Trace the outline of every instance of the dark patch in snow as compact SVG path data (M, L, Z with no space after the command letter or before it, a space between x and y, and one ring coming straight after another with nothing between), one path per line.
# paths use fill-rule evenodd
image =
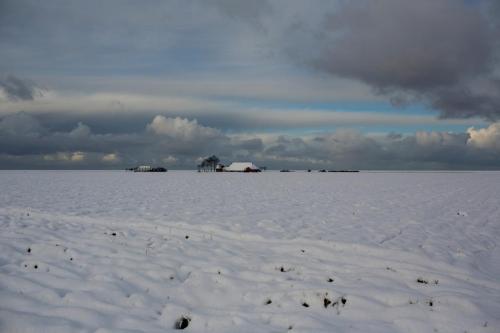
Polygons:
M421 278L417 278L417 282L421 284L428 284L428 280Z
M281 272L289 272L293 270L292 268L286 268L283 266L278 267L280 268L276 268Z
M183 316L177 320L174 326L175 329L184 329L188 327L189 323L191 320L189 317Z
M272 303L272 300L271 299L267 299L265 303L265 305L268 305Z
M112 236L116 236L117 235L116 232L111 233Z
M333 278L328 278L327 282L331 283L335 281L334 280Z
M31 248L28 248L27 251L27 253L31 253Z
M34 269L38 269L38 265L34 265Z
M421 284L429 284L429 280L427 279L425 279L421 277L419 277L418 279L417 277L417 282ZM436 279L431 282L435 285L438 285L439 284L439 280Z
M325 297L324 300L324 307L327 308L332 302L331 300Z
M302 305L302 306L307 308L308 306L309 308L309 304L307 302L303 302Z
M185 239L189 239L189 235L187 235L186 234Z
M345 305L347 303L347 299L344 297L342 297L341 300L342 305Z

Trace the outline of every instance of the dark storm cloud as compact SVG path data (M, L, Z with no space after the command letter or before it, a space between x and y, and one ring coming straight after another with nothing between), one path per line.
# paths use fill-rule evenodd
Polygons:
M325 51L329 52L322 65L333 72L342 75L359 78L382 90L397 87L404 89L419 91L423 89L450 85L465 77L487 72L490 63L491 49L487 25L479 11L460 5L459 1L437 0L427 1L383 0L373 1L349 2L329 18L327 26L334 33L332 46L327 46Z
M353 130L345 129L334 132L311 136L241 135L229 135L216 128L206 126L193 119L158 115L150 118L148 123L137 132L125 133L94 133L91 127L80 121L67 130L53 130L41 123L37 117L23 112L0 118L0 168L122 168L139 164L165 165L171 168L194 168L200 157L216 154L226 163L237 160L250 160L270 168L309 168L400 169L491 169L500 167L500 122L481 129L470 129L465 133L429 132L422 131L410 136L395 133L378 137L369 136Z
M93 134L88 126L82 123L76 123L71 130L66 132L52 131L41 124L37 117L22 112L16 114L10 115L0 119L0 153L18 156L26 155L45 154L50 154L59 152L76 151L83 151L101 153L106 153L118 149L128 148L133 149L144 144L144 139L134 134L119 134L115 135L101 134Z
M399 170L436 169L495 169L499 167L500 150L492 145L493 137L489 137L489 146L483 150L476 146L477 142L471 139L468 133L419 132L414 135L406 136L393 134L389 137L369 137L353 130L341 130L331 134L327 134L310 139L304 138L285 139L281 138L267 148L260 163L275 168L286 166L290 168L359 169ZM291 142L301 140L299 145ZM496 130L497 139L500 131Z
M295 138L281 137L265 151L268 159L272 160L272 165L276 165L285 162L292 168L333 168L338 169L349 168L366 169L379 168L383 165L387 165L383 168L390 168L390 163L388 163L388 152L383 150L383 145L372 138L367 137L356 131L352 130L340 130L332 134L325 134L311 138Z
M307 36L312 39L314 48L303 49L299 41L300 50L292 50L293 55L312 64L318 71L324 71L337 76L357 79L370 85L377 94L387 95L396 105L417 101L427 103L440 111L442 117L465 117L480 116L487 119L498 119L500 115L500 92L498 81L493 72L500 67L498 47L498 25L500 17L486 14L482 2L472 2L449 0L382 0L378 1L343 1L334 12L326 16L323 26ZM291 37L293 43L293 29L290 29ZM306 38L298 34L298 38Z
M217 129L201 125L197 121L184 118L157 116L150 118L148 124L142 127L140 131L128 133L94 133L90 127L82 122L74 123L72 128L64 131L50 129L58 126L45 126L36 116L22 112L0 118L0 168L18 168L24 165L29 165L26 160L33 162L30 168L44 167L61 168L96 168L126 166L146 163L153 164L164 164L163 159L175 157L179 168L194 168L197 158L216 152L226 157L236 152L246 154L250 151L257 152L262 149L262 141L257 138L247 138L229 137ZM109 163L113 156L117 157L113 164Z
M428 96L433 106L441 111L441 116L445 118L448 117L469 117L480 116L490 120L496 120L500 119L500 80L495 78L490 78L480 83L481 85L474 91L474 87L460 86L455 86L448 88L439 89L433 94Z
M21 79L12 75L8 75L8 76L4 78L0 78L0 90L3 90L8 99L12 101L23 100L34 100L35 96L41 92L37 91L37 87L33 82L26 80Z

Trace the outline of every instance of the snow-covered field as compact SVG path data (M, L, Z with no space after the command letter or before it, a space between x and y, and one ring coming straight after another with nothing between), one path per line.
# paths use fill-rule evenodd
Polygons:
M360 173L356 174L312 173L210 174L182 171L159 174L145 174L114 171L0 171L0 332L175 332L176 321L183 316L189 332L500 332L500 172Z

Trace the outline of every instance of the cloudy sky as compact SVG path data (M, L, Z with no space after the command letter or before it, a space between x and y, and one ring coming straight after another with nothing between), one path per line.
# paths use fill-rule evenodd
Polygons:
M309 0L190 0L144 1L0 0L0 169L117 169L142 164L161 165L171 169L193 169L201 157L216 154L225 162L248 160L267 168L444 169L500 169L500 2L495 0Z

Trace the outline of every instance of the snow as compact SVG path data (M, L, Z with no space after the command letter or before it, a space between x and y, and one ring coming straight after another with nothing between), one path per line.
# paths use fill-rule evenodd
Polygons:
M0 171L0 332L174 332L177 321L185 316L188 332L500 332L500 172L432 172L290 173L268 172L254 174L171 171L167 173L131 173L119 171Z

